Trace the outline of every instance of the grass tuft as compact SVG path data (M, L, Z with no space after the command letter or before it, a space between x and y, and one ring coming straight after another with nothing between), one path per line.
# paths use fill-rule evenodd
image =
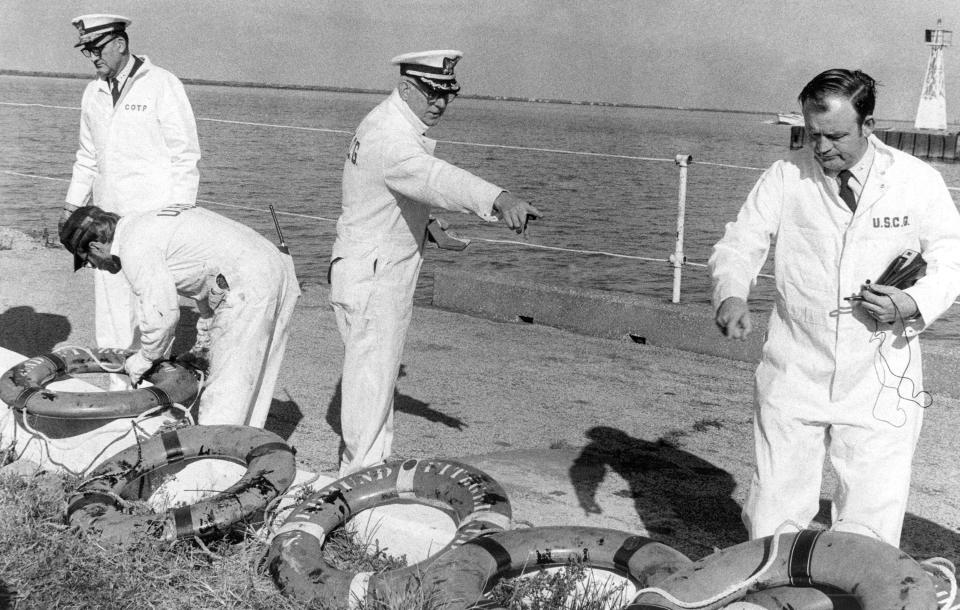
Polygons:
M64 523L65 500L76 488L79 478L42 473L25 477L0 472L0 609L29 610L68 608L80 610L215 608L233 609L296 610L305 606L280 594L262 565L267 546L252 529L205 542L198 539L169 542L150 538L130 540L120 545L109 544ZM610 601L616 590L577 587L586 573L583 564L574 563L555 573L541 572L499 582L488 597L508 610L544 610L548 609L597 610L615 607ZM340 527L329 535L323 551L328 562L337 569L378 573L406 566L406 559L389 556L376 540L358 540L358 534ZM446 606L444 592L420 585L427 580L422 576L393 587L385 586L376 598L360 603L363 610L443 610ZM144 503L132 502L131 510L144 511Z
M300 607L279 595L270 578L253 569L265 548L251 536L239 536L237 540L217 540L204 544L191 541L168 542L150 538L129 541L122 545L109 545L64 524L65 497L76 487L76 479L47 474L26 478L0 474L0 595L5 595L15 610L70 608L80 609L175 608L266 608L285 610Z
M592 574L581 560L572 558L566 565L557 570L550 571L542 569L510 579L505 579L497 583L486 596L482 607L497 608L504 608L508 610L606 610L610 608L620 608L628 602L625 583L611 586L592 578Z

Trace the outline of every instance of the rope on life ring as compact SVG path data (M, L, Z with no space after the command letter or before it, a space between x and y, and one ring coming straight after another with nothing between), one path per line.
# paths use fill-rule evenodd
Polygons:
M458 610L471 607L502 578L517 576L533 568L565 565L571 560L582 561L585 566L607 570L629 578L639 586L654 585L692 562L676 549L651 539L614 529L574 526L549 526L499 532L476 538L439 556L425 576L426 585L437 587L443 598L445 610Z
M136 417L144 413L178 404L187 406L200 390L196 374L190 369L176 362L160 362L146 379L152 386L126 391L100 392L62 392L45 389L47 384L63 376L85 373L122 372L125 359L132 354L131 350L66 347L29 359L10 369L0 377L0 399L14 409L36 416L67 419L112 419Z
M831 587L847 594L864 610L929 610L937 606L934 584L919 563L895 547L870 537L848 532L816 530L803 530L756 539L723 549L689 565L654 587L640 591L626 610L714 610L744 598L748 591L761 591L781 587ZM716 594L734 583L744 583L759 575L753 584L744 584L722 596Z
M287 489L295 478L296 470L293 449L276 434L262 429L235 425L190 426L167 431L121 451L94 470L79 486L68 502L67 519L71 525L90 530L109 540L122 540L141 535L148 535L168 540L194 537L205 537L226 532L241 522L250 523L260 521L268 504ZM123 512L124 500L142 477L162 467L200 458L224 459L247 465L247 471L239 481L227 489L192 505L170 509L165 512L135 515Z
M503 488L487 474L467 464L440 459L411 460L374 466L335 481L311 495L294 509L278 529L270 545L266 563L275 583L283 594L304 602L319 601L333 607L340 607L382 595L413 582L440 553L487 533L501 531L511 526L512 510ZM453 540L437 553L414 565L374 575L368 572L355 573L336 569L323 559L321 549L327 535L336 528L343 525L356 513L385 504L405 501L430 505L449 514L458 527Z

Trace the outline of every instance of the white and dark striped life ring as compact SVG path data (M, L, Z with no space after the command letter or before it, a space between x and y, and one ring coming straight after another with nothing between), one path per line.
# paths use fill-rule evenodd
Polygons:
M239 524L259 523L269 503L288 489L297 474L293 449L276 434L259 428L233 425L189 426L164 432L120 452L96 468L80 485L68 500L67 519L70 524L95 533L108 540L121 540L147 535L169 540L223 534ZM191 505L151 514L129 514L124 511L124 500L130 499L131 492L142 478L166 466L203 458L229 460L246 466L247 471L239 481L225 490Z
M581 562L587 567L607 570L628 578L638 586L655 585L692 562L685 555L667 545L648 538L613 529L573 526L549 526L498 532L476 538L439 556L424 576L426 585L434 587L443 598L445 610L457 610L471 607L502 578L518 576L541 567L562 566L573 560Z
M931 610L937 607L935 587L932 580L920 564L897 548L873 538L854 533L818 530L803 530L756 539L723 549L689 565L654 587L657 591L640 591L626 610L684 610L692 606L702 610L720 609L735 601L742 601L748 593L782 587L828 587L850 595L862 610ZM751 602L763 606L772 596L754 595ZM808 600L824 598L808 591L796 594Z
M199 380L193 371L176 362L160 362L145 379L153 385L133 390L105 392L63 392L45 389L47 384L66 375L123 371L124 360L134 352L128 350L67 347L29 359L5 372L0 379L0 399L13 409L37 416L67 419L112 419L137 417L145 413L177 404L189 405L199 392Z
M385 591L412 582L444 550L458 546L480 535L510 528L512 509L503 488L487 474L467 464L440 459L410 460L371 467L340 479L315 492L293 510L276 532L267 555L267 567L277 586L283 594L306 603L317 602L334 607L342 607L380 595ZM374 575L368 572L359 573L335 569L323 559L321 549L327 535L361 511L391 503L405 501L430 505L449 514L458 528L453 540L435 554L414 565Z

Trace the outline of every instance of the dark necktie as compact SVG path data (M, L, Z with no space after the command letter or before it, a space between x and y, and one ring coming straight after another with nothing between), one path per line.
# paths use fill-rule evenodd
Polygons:
M849 170L841 170L838 175L840 181L839 194L841 198L852 212L855 212L857 205L856 197L852 189L849 184L849 180L854 176Z
M115 106L120 96L120 88L119 90L117 79L113 78L110 79L111 85L111 93L114 106Z

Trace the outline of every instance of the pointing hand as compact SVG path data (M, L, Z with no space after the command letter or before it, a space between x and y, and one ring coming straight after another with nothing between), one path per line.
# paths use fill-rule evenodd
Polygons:
M493 209L503 220L509 228L513 229L518 234L522 233L529 219L534 218L539 218L543 215L539 210L524 200L517 197L506 191L502 191L493 204Z

